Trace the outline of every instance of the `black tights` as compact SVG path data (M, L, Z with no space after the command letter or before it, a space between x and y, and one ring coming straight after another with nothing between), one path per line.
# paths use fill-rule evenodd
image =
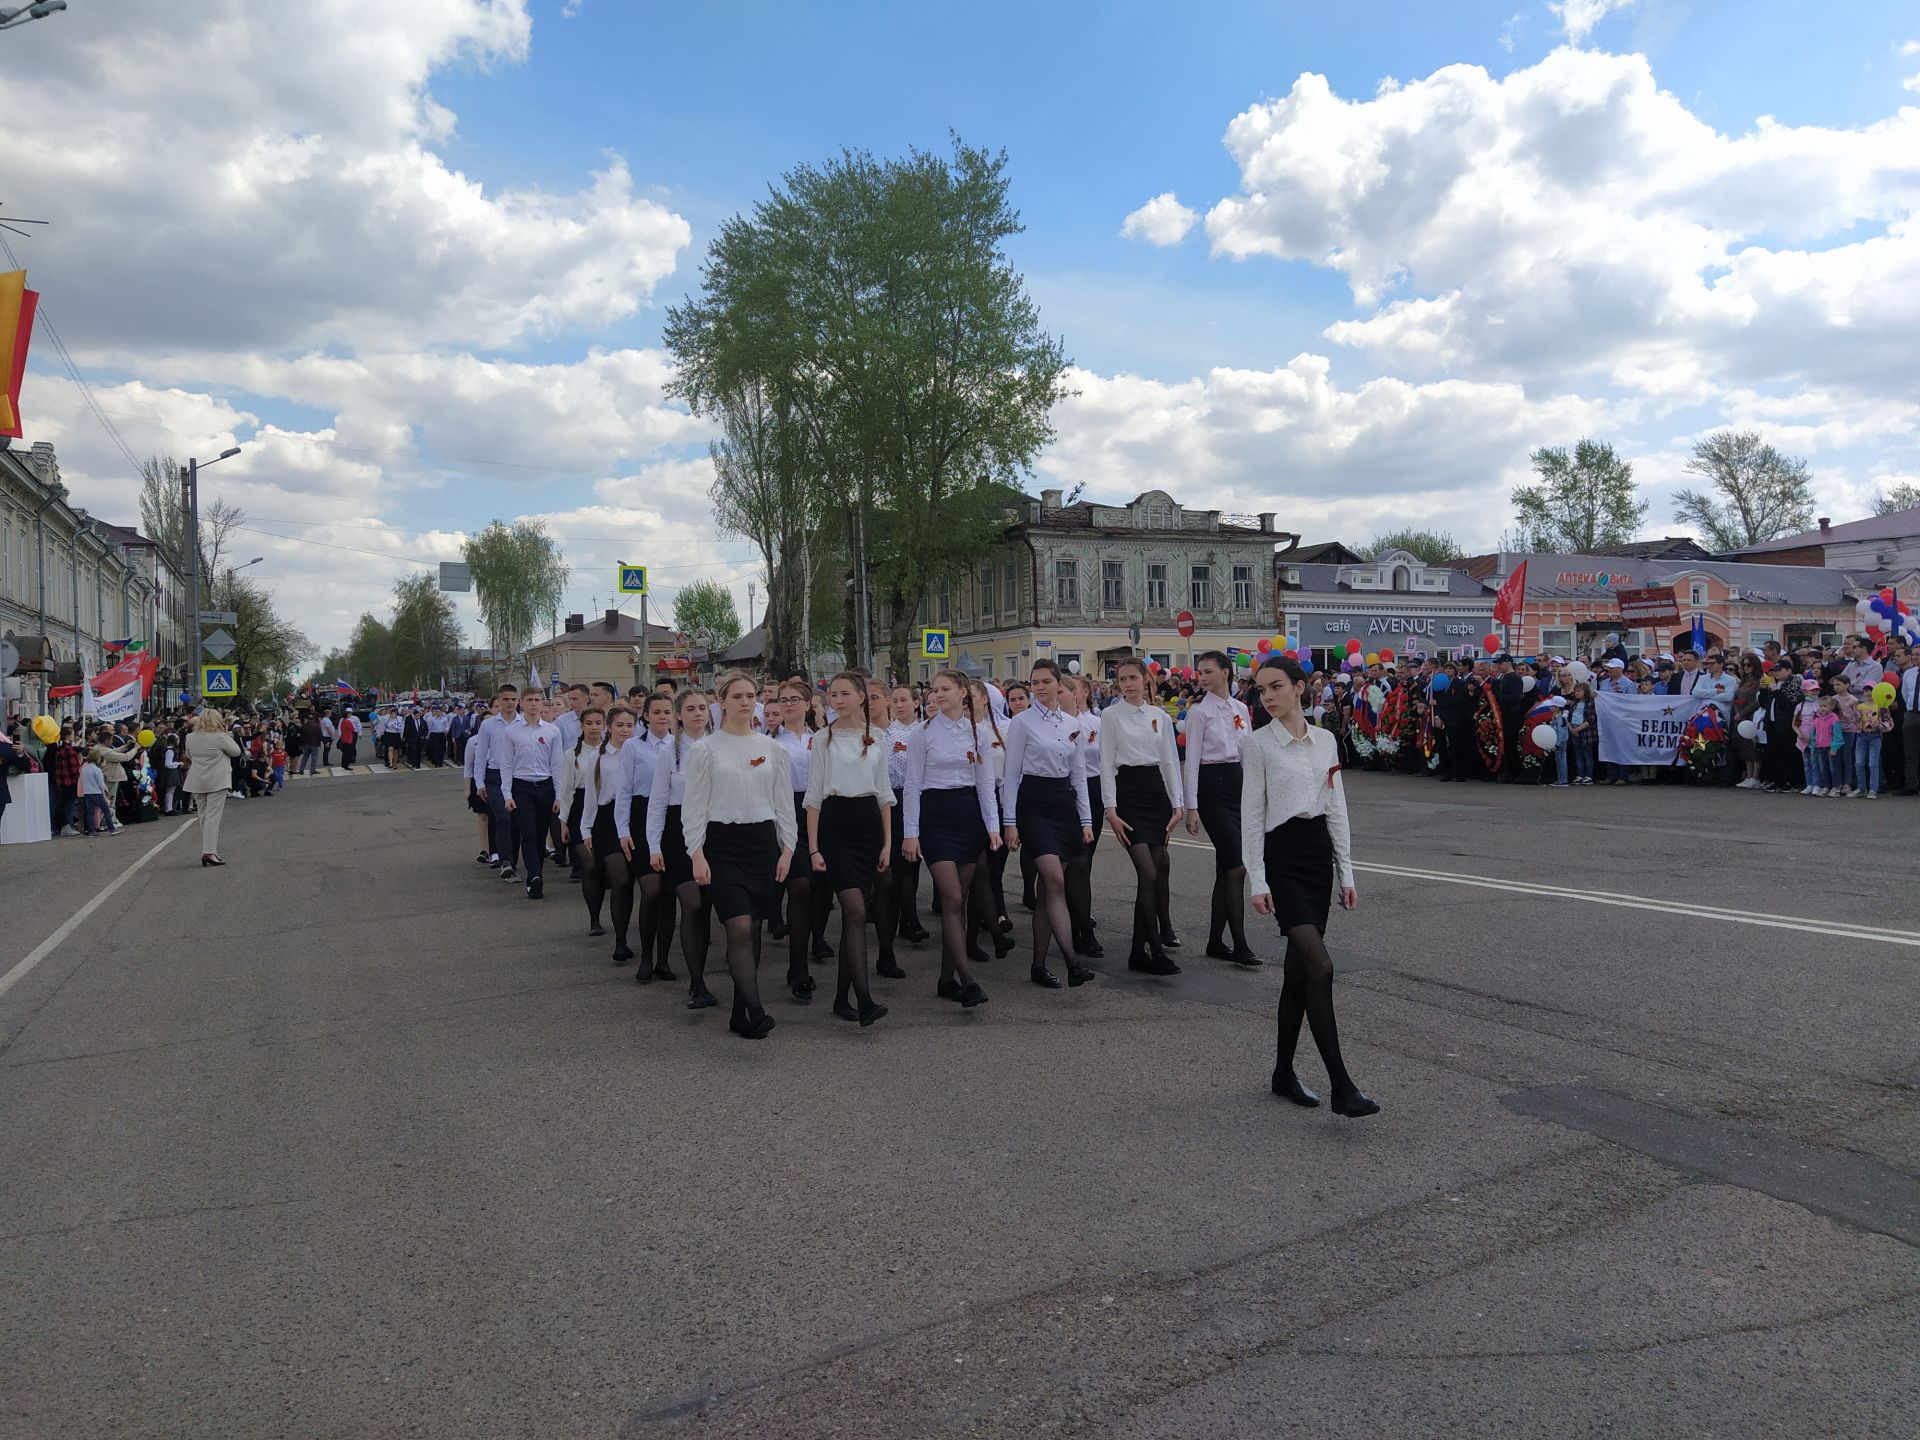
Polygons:
M680 914L680 936L683 958L687 966L690 992L696 994L705 990L704 973L710 933L710 906L700 886L691 881L680 883L676 890Z
M866 954L866 934L868 895L865 888L857 886L839 890L837 896L841 912L840 943L838 953L838 980L836 1004L845 1005L851 988L861 1010L867 1010L872 1004Z
M940 917L942 954L940 978L942 982L955 981L963 986L973 983L973 975L966 961L968 923L966 898L974 888L980 869L974 862L964 864L948 861L932 862L929 867L940 902Z
M1239 951L1249 950L1245 930L1245 867L1241 866L1217 872L1212 894L1209 936L1209 944L1219 945L1223 943L1223 932L1231 930L1232 948Z
M1136 956L1149 952L1162 953L1161 941L1166 914L1162 897L1165 893L1170 862L1168 847L1140 842L1127 845L1126 853L1136 872L1136 894L1134 903L1133 952Z
M800 858L796 856L785 885L787 934L789 953L788 984L799 983L807 977L814 931L813 877ZM819 926L824 930L825 916L823 912L819 918Z
M1093 850L1091 845L1084 854L1066 861L1064 866L1065 894L1076 950L1092 935L1091 909L1092 905L1091 876L1093 861Z
M669 956L676 929L677 908L675 903L676 893L666 887L664 876L656 872L655 881L658 892L655 911L653 956L658 969L670 970Z
M894 961L896 933L900 922L901 898L898 884L906 863L896 854L891 857L888 871L880 875L875 883L872 900L872 909L880 962L891 967Z
M640 871L635 887L638 893L638 922L641 969L649 973L655 968L655 944L661 908L660 899L663 886L663 876L649 867Z
M732 1018L736 1025L743 1021L756 1021L764 1012L757 983L758 923L750 914L724 920L727 965L733 982Z
M1037 970L1045 967L1050 941L1058 940L1063 957L1071 970L1081 964L1073 947L1073 936L1065 896L1065 878L1062 858L1057 855L1041 855L1034 858L1038 882L1036 898L1038 902L1033 915L1033 943L1032 966Z
M616 950L625 950L633 902L633 886L629 860L620 850L616 849L606 853L595 852L589 862L583 858L582 891L593 925L599 926L602 903L610 896L612 900L611 913L616 939Z
M1288 928L1283 987L1278 1001L1276 1071L1291 1070L1302 1018L1306 1019L1328 1074L1330 1086L1337 1097L1357 1088L1343 1065L1332 998L1332 964L1320 930L1309 923Z

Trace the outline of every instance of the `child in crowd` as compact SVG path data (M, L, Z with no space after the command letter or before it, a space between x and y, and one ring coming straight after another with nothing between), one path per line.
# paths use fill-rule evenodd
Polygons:
M271 750L272 790L283 790L286 777L287 755L284 737L280 731L276 730L272 732Z
M1594 765L1597 748L1596 718L1592 690L1587 683L1578 683L1573 690L1571 703L1567 711L1567 724L1573 762L1573 785L1590 785L1594 784Z
M90 751L81 768L80 793L83 807L83 820L86 834L89 839L96 833L95 816L99 818L99 831L110 835L117 833L107 799L105 772Z
M1863 782L1854 774L1854 762L1859 753L1857 738L1862 732L1859 702L1842 680L1834 685L1833 699L1842 737L1834 744L1830 760L1833 770L1832 793L1844 798L1852 795Z
M1807 793L1816 796L1838 795L1843 793L1835 784L1841 751L1836 743L1845 744L1833 695L1822 695L1815 701L1806 756L1810 783Z

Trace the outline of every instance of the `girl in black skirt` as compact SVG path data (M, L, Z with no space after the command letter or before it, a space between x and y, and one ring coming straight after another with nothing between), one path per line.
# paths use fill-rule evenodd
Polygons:
M1319 1098L1294 1075L1293 1060L1302 1018L1307 1020L1330 1078L1333 1111L1352 1118L1376 1114L1380 1106L1357 1089L1342 1061L1332 998L1332 964L1323 940L1337 871L1342 908L1357 909L1346 808L1337 745L1331 733L1308 724L1301 708L1306 676L1297 662L1278 655L1263 662L1256 676L1257 695L1270 721L1250 737L1243 750L1242 841L1255 913L1275 915L1287 941L1284 982L1278 1006L1277 1051L1271 1090L1301 1106L1318 1106Z
M810 959L833 953L824 946L825 882L813 872L809 863L795 864L785 878L786 932L789 950L787 980L789 991L799 1003L811 1003L816 987L807 967ZM811 689L804 682L789 680L781 686L779 705L768 716L768 735L787 755L789 782L793 792L789 800L798 834L805 834L805 792L810 775L813 733L807 724L811 705Z
M999 851L1001 845L997 790L985 743L994 731L980 728L969 683L961 672L945 669L933 678L929 698L931 714L910 733L903 797L903 855L911 861L925 860L941 899L942 965L936 995L972 1008L988 998L969 968L966 950L967 900L984 854Z
M1023 907L1030 913L1036 909L1036 873L1033 854L1023 851L1019 855ZM1017 680L1005 687L1004 695L1009 720L1028 709L1032 702L1029 686ZM1004 870L1007 856L1014 852L1004 849L1000 854L1000 868ZM1004 896L1000 901L1004 910Z
M1262 963L1247 944L1244 919L1245 867L1242 855L1240 806L1242 786L1241 754L1251 730L1249 708L1231 694L1231 668L1223 651L1205 651L1197 658L1197 671L1204 695L1187 710L1183 784L1188 835L1199 835L1203 824L1215 851L1215 874L1206 955L1252 968Z
M672 743L674 724L674 705L670 696L655 694L645 698L641 728L622 753L622 807L616 811L616 822L625 822L620 834L632 865L637 902L640 951L634 981L645 986L656 979L675 981L668 954L674 929L675 899L665 888L663 876L652 869L645 859L632 860L633 849L643 845L653 777L660 752Z
M618 965L634 958L627 942L634 901L633 868L630 850L622 844L616 825L616 795L623 748L633 742L636 718L632 711L616 704L608 714L606 735L592 757L582 756L580 779L582 795L582 891L590 916L590 935L601 937L607 933L601 923L601 907L609 900L616 941L611 963Z
M831 725L816 732L804 801L811 870L824 878L840 904L841 920L838 988L833 1008L835 1015L868 1027L888 1012L870 996L866 960L866 922L875 884L891 863L892 795L882 734L873 729L864 675L843 671L831 679L825 696L836 717ZM850 990L858 1008L848 1002Z
M679 726L670 745L661 747L648 804L646 828L650 868L662 877L663 885L679 906L682 954L688 968L689 994L687 1009L707 1008L717 1002L703 981L710 934L709 901L703 889L693 882L691 858L685 845L682 820L687 758L693 746L707 738L710 717L710 697L703 691L692 689L680 693L674 706Z
M920 863L904 858L902 810L906 760L912 733L920 717L911 687L900 685L887 692L876 685L870 689L870 697L878 690L891 718L882 742L886 746L889 777L895 799L892 836L894 850L888 872L875 897L875 919L879 953L876 972L889 978L906 978L895 955L895 937L917 945L930 937L918 920L917 903Z
M1100 774L1100 713L1091 707L1091 686L1082 676L1070 674L1062 678L1061 706L1073 719L1075 734L1071 737L1083 748L1090 813L1098 818L1105 810ZM1065 861L1066 898L1076 954L1094 960L1105 955L1097 941L1092 910L1091 872L1102 829L1097 825L1084 853Z
M556 767L556 801L561 819L561 834L563 857L570 865L584 869L585 823L593 817L584 815L585 796L582 784L582 765L591 763L597 756L606 733L605 712L595 707L580 713L580 732L572 747L564 752L560 763Z
M1004 875L1010 851L1002 846L990 849L985 862L977 867L970 892L966 958L975 963L987 963L988 957L979 947L978 935L984 931L990 936L995 958L1003 958L1013 949L1013 928L1004 894ZM979 738L986 748L982 753L991 773L997 796L1005 776L1006 749L1003 733L993 709L990 693L981 681L967 683L972 705L970 714L981 728ZM1023 708L1026 702L1025 688L1020 686Z
M1168 837L1181 815L1180 786L1171 717L1151 701L1144 664L1135 658L1120 661L1116 677L1122 700L1103 711L1100 777L1106 800L1105 821L1135 868L1136 892L1129 969L1167 977L1181 972L1164 949L1160 895L1167 882L1169 862Z
M1068 983L1076 987L1094 978L1095 972L1083 964L1072 948L1072 931L1064 896L1064 861L1083 850L1093 835L1082 749L1070 736L1072 720L1057 707L1060 671L1053 661L1036 661L1031 672L1032 706L1011 718L1006 733L1007 762L1001 798L1005 842L1010 850L1019 851L1023 843L1031 846L1042 892L1034 916L1031 981L1046 988L1059 988L1061 983L1045 965L1049 946L1057 940L1068 965Z
M728 967L735 985L730 1029L745 1039L763 1039L776 1024L761 1004L756 972L758 927L788 875L797 838L786 749L753 730L754 687L750 677L735 671L723 674L715 690L723 713L720 731L689 750L682 814L683 835L690 854L694 884L709 888L713 910L724 926Z

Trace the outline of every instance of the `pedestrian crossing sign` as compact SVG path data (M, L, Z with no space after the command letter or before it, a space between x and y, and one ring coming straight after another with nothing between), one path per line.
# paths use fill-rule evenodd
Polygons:
M922 628L922 653L924 657L946 659L949 655L950 631L943 628Z
M618 592L622 594L643 596L648 593L647 574L647 566L631 566L623 563L618 568Z
M201 698L234 698L237 694L237 666L230 664L209 664L201 666Z

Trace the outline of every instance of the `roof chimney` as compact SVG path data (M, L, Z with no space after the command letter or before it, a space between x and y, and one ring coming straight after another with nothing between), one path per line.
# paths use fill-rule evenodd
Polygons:
M1271 534L1275 532L1277 512L1259 512L1260 529L1264 533Z
M582 614L569 614L564 621L564 630L569 633L578 632L584 629L584 618Z
M1043 489L1041 497L1043 510L1057 510L1063 508L1063 491L1059 489Z
M1820 517L1818 521L1819 530L1823 536L1830 534L1830 517Z
M620 630L623 617L619 609L609 609L605 611L604 623L608 630Z

